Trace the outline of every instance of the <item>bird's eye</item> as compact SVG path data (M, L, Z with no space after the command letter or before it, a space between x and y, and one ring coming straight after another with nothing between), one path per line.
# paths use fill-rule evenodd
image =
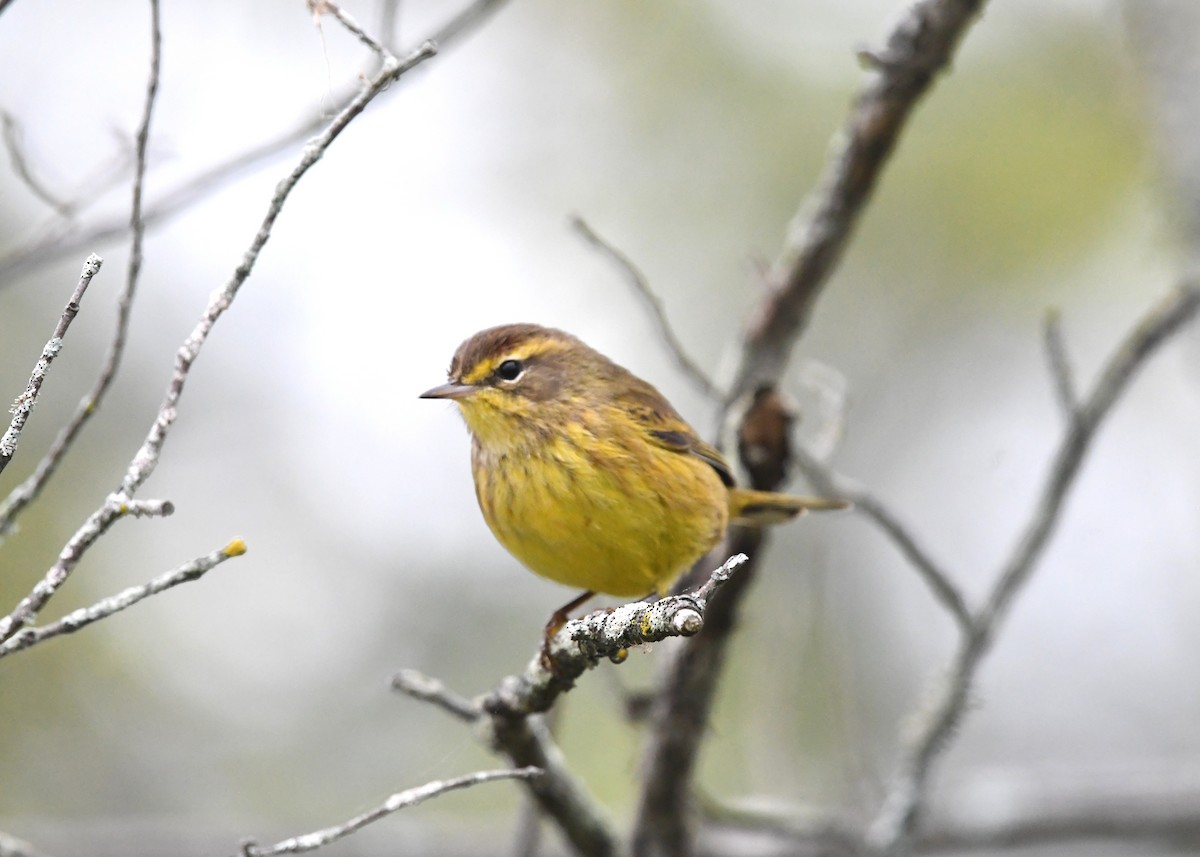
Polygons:
M499 364L496 370L496 375L501 379L507 381L513 381L517 379L523 371L524 367L520 360L508 359Z

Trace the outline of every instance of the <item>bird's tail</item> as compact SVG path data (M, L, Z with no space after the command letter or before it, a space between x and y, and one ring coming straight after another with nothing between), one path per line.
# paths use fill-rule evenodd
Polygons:
M785 522L809 511L839 510L849 508L851 504L842 500L796 496L779 493L736 488L728 491L730 523L743 526L766 526Z

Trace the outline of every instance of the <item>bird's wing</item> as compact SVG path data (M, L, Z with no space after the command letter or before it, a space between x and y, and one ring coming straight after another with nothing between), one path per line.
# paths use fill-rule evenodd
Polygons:
M647 439L659 446L672 451L696 456L714 469L726 486L734 486L735 482L731 468L725 458L717 449L700 438L658 391L643 381L644 387L639 385L625 392L618 405L646 432Z

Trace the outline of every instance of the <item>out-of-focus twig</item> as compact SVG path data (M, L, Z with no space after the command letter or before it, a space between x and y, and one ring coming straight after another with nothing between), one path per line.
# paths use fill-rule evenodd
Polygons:
M439 680L412 669L404 669L394 674L391 685L393 689L414 699L435 705L458 719L468 723L474 723L481 717L482 710L478 704L450 690Z
M1046 358L1057 401L1066 420L1071 421L1077 417L1079 404L1074 377L1069 358L1062 328L1061 315L1056 309L1048 312L1043 325L1043 336Z
M435 781L391 795L380 805L340 824L282 841L271 846L261 847L249 842L243 844L241 850L242 857L272 857L276 855L301 853L318 849L350 834L397 811L408 808L451 791L496 781L513 779L530 780L540 777L543 772L533 766L525 768L482 771L451 779Z
M827 496L841 498L853 504L855 510L871 519L892 541L918 572L942 605L953 617L962 630L967 631L972 627L973 619L962 592L952 580L950 575L919 542L917 537L882 500L844 476L837 474L802 448L795 448L793 454L797 467L819 492Z
M950 813L929 819L911 841L912 855L984 853L991 855L1094 841L1134 843L1184 844L1200 838L1200 798L1194 771L1116 771L1105 775L1090 771L1057 783L1043 771L1032 770L1014 779L994 770L981 773L990 795L999 787L1003 800L980 801L971 797L970 782L957 784L966 794L951 803ZM769 852L826 857L856 857L866 851L860 828L851 820L829 813L796 808L790 811L724 803L700 795L698 805L707 839L718 843L711 853L721 853L719 844L724 837L740 833L775 842Z
M247 549L241 539L235 539L219 550L197 558L157 577L143 585L128 588L121 592L103 599L88 607L77 609L56 622L43 626L23 628L0 645L0 658L31 647L50 638L72 633L125 609L149 597L184 583L197 580L210 570L226 560L244 554Z
M14 456L21 432L36 402L50 365L61 349L64 337L79 310L81 301L91 281L102 265L102 258L92 253L86 260L75 289L64 309L54 330L32 372L25 390L15 401L11 409L12 417L9 427L0 439L0 473L5 469ZM0 536L4 531L4 519L0 517Z
M66 218L71 216L73 208L71 204L60 199L45 186L34 174L25 156L20 126L15 117L6 111L0 110L0 126L2 126L4 145L8 152L13 170L34 195L57 213L61 217Z
M991 647L996 634L1013 601L1034 570L1060 518L1064 502L1100 426L1136 372L1168 338L1200 313L1200 285L1189 283L1175 290L1142 319L1110 358L1089 395L1082 402L1056 452L1030 520L1003 565L983 606L974 613L971 628L963 633L958 650L929 707L922 713L882 806L868 831L868 843L877 854L900 855L908 848L922 806L932 765L963 717L977 669Z
M576 232L617 266L635 292L644 300L659 331L661 339L685 376L704 395L714 400L720 400L723 394L705 371L688 354L673 329L661 299L652 289L643 273L626 254L602 237L579 215L572 215L568 221Z

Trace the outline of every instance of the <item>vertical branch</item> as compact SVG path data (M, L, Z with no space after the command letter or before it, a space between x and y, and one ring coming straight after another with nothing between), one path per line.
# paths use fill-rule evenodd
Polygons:
M948 66L962 36L987 0L922 0L912 6L890 36L883 52L865 53L861 56L878 70L877 78L861 92L814 192L789 226L783 249L767 274L771 291L752 320L744 342L739 368L725 407L763 385L773 386L784 373L793 345L810 318L816 300L836 266L912 111L940 71Z
M672 650L670 660L663 665L664 678L653 701L650 714L650 739L643 761L642 787L634 825L632 848L633 857L660 857L693 854L694 844L690 807L696 761L703 741L708 734L708 720L726 656L737 622L737 612L743 596L753 582L756 565L752 558L725 586L723 593L708 606L703 631ZM728 550L756 557L764 537L760 530L740 529L730 539Z
M752 397L772 402L776 397L754 395L772 389L783 373L795 342L807 323L820 291L833 271L915 105L941 70L947 67L963 34L986 0L923 0L913 5L893 31L883 52L866 55L878 74L860 94L841 133L840 142L815 191L790 225L783 249L768 274L770 292L751 323L742 348L740 365L723 407L722 423L734 403ZM750 574L744 574L718 603L724 620L687 644L689 652L672 662L652 723L646 773L634 837L636 857L687 856L694 852L687 806L695 760L729 637L735 625L738 603L749 587ZM739 533L737 550L761 549L760 534ZM782 460L775 466L759 466L759 473L784 472ZM775 484L755 484L754 488L773 489ZM786 454L786 440L776 448Z

